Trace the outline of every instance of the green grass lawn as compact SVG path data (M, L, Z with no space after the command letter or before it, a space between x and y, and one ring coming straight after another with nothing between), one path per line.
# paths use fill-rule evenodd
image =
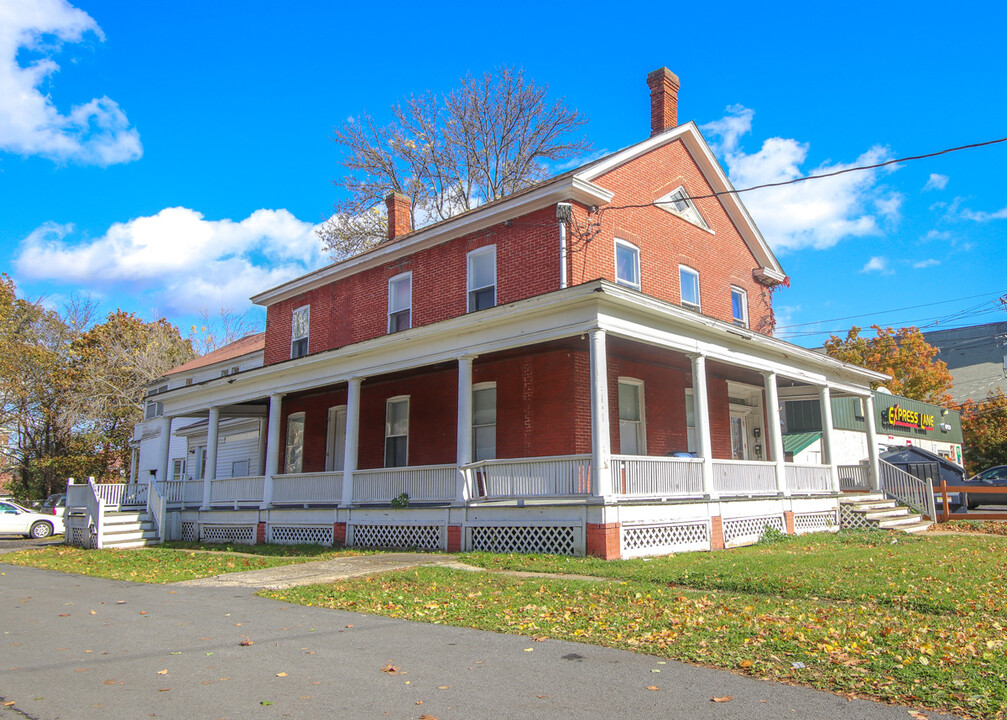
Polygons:
M360 552L336 550L319 546L196 546L189 549L174 548L167 546L125 550L91 550L62 545L58 545L0 555L0 562L112 579L152 583L168 583L229 573L261 569L340 556L364 554Z
M1007 656L1005 607L1007 538L984 536L936 536L919 538L889 533L845 533L838 536L816 535L719 553L694 553L656 559L613 562L550 556L463 554L460 560L492 569L576 573L611 578L611 583L424 568L316 586L262 593L277 600L525 635L538 639L556 638L621 648L849 694L926 707L978 718L1001 718L1007 705Z

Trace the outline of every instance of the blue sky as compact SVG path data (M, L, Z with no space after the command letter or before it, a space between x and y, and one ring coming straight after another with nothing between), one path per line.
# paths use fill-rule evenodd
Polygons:
M676 5L659 14L652 3L529 3L487 4L368 4L226 1L163 4L90 0L0 0L0 250L3 268L26 294L57 304L76 293L93 295L105 312L120 307L150 320L164 315L186 330L201 309L248 309L248 296L327 262L312 229L332 211L340 151L330 139L334 125L363 112L385 121L390 104L412 93L449 91L462 75L514 64L591 119L584 132L598 153L631 145L649 135L647 73L665 64L682 78L678 119L698 122L738 188L848 166L922 153L1007 136L1002 29L1007 17L1004 3L962 4L848 3L826 12L800 2L767 10L767 4ZM951 327L1007 319L995 299L1007 292L1007 185L999 172L1007 163L1007 143L898 166L742 195L793 282L776 295L780 336L810 346L854 323Z

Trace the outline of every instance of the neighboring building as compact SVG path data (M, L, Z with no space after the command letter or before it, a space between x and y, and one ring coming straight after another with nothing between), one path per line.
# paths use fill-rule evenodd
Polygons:
M852 399L873 417L870 383L887 378L773 338L772 289L787 277L693 122L677 125L678 79L665 68L651 74L651 137L575 170L412 233L409 201L402 194L388 197L389 239L375 248L263 292L252 299L268 311L261 366L181 381L183 365L156 396L160 436L168 437L173 417L206 421L205 471L181 473L191 479L170 479L158 489L167 534L186 538L587 554L609 559L755 542L767 526L789 533L833 529L839 524L839 477L835 453L823 448L823 463L785 463L779 399L793 393ZM249 463L247 476L235 478L240 468L220 439L232 423L235 434L247 433L266 416L262 465ZM173 465L178 449L161 446L156 463L143 458L158 478L180 478ZM203 426L192 426L175 433L198 455ZM874 479L879 475L876 451L870 454Z
M962 466L962 434L960 412L883 392L874 392L875 421L878 432L875 437L878 451L883 452L907 446L916 446ZM819 398L785 399L783 412L785 450L794 462L819 463L822 457L822 426ZM832 442L836 460L841 465L855 465L869 457L866 420L860 403L852 398L833 398L831 403L834 432Z
M938 359L945 362L953 377L951 393L954 401L959 404L969 399L982 404L987 398L989 393L1001 388L1007 389L1007 320L975 326L923 332L924 340L939 350Z
M164 480L164 475L157 474L164 452L160 420L163 416L163 406L159 395L171 390L229 376L262 366L265 333L257 333L240 339L175 368L149 387L144 420L135 426L131 446L133 450L131 481L144 482L152 475ZM207 420L196 417L176 417L173 422L168 455L167 478L171 480L201 480L203 476L208 426ZM227 477L235 470L241 470L243 461L250 463L241 474L248 475L252 471L261 473L259 419L226 420L219 428L220 441L228 448L218 461L217 477Z

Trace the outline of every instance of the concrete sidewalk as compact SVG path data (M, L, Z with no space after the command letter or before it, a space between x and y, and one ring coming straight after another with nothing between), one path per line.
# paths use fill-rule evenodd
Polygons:
M384 553L372 555L341 557L327 560L299 563L258 570L225 574L175 583L180 586L201 587L239 587L253 590L268 589L282 589L296 586L332 582L352 577L422 566L437 565L467 569L475 571L480 569L461 564L452 556L423 553Z
M594 717L616 720L763 720L786 718L845 720L906 720L907 708L862 701L626 652L562 641L534 642L527 638L282 603L253 596L248 585L234 587L136 584L0 564L0 621L4 630L0 691L7 715L42 720L134 720L142 717L227 719L298 718L485 720L514 717L524 720ZM926 712L928 718L948 717Z

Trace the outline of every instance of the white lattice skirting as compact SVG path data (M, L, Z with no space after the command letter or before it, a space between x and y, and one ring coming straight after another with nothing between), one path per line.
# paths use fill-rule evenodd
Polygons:
M470 540L469 547L473 550L507 553L535 553L565 555L578 555L583 553L578 547L576 528L572 526L473 526L469 528Z
M349 527L352 534L351 545L363 547L412 548L434 550L442 549L442 527L437 525L385 525L353 524Z
M837 511L831 510L830 511L811 513L795 514L794 521L795 533L799 535L804 533L830 531L837 529L839 526L839 520Z
M840 511L841 527L844 529L877 529L877 524L869 522L863 512L856 512L850 507L844 503L840 505Z
M705 521L695 523L623 525L621 531L621 548L623 557L631 557L711 549L710 532L710 523Z
M749 541L753 543L759 540L767 528L772 528L782 533L786 531L783 516L770 516L766 517L758 517L723 520L723 527L724 542L728 545L739 540L743 542Z
M273 525L269 526L268 542L279 544L310 544L333 545L333 525L329 525Z
M211 543L218 542L223 543L230 542L242 544L254 544L256 539L256 525L237 525L203 524L201 527L202 541Z
M83 548L94 548L96 544L96 537L90 532L89 528L83 527L72 527L70 530L70 545Z
M198 541L198 530L197 523L192 521L181 521L181 540L187 542L194 542Z

